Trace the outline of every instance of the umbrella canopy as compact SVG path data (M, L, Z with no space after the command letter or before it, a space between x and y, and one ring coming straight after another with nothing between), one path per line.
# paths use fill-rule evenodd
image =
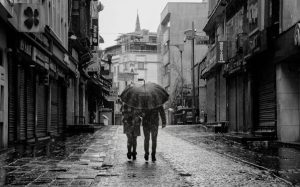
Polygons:
M159 84L151 83L146 83L142 85L136 85L128 87L121 93L120 97L123 102L132 107L139 109L151 109L156 108L162 105L168 100L169 96L165 89L158 85Z

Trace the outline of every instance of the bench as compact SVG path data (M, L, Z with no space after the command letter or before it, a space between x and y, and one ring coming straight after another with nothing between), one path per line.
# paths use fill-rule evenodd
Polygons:
M205 126L209 128L212 128L215 133L226 133L228 131L228 127L229 123L228 121L218 121L216 122L210 122L206 123L206 125Z

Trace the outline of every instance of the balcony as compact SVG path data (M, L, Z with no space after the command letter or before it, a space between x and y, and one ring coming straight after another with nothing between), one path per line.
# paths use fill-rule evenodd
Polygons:
M222 64L223 64L226 62L227 58L227 41L218 41L213 45L209 48L209 49L203 70L201 72L201 76L205 78L209 73Z

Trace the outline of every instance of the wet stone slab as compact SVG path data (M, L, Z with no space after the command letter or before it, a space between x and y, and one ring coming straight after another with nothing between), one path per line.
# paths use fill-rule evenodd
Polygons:
M37 179L32 182L31 185L48 185L53 181L55 180L51 178L49 178L41 177Z
M68 186L70 185L73 180L74 179L57 179L53 181L50 185L54 187L55 186L63 187Z
M94 180L95 179L75 179L71 182L71 186L74 187L87 187L91 185Z

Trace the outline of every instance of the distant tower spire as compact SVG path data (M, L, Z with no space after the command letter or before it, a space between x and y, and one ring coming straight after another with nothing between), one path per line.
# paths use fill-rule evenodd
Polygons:
M138 11L137 14L136 23L135 32L137 32L141 31L139 18Z

